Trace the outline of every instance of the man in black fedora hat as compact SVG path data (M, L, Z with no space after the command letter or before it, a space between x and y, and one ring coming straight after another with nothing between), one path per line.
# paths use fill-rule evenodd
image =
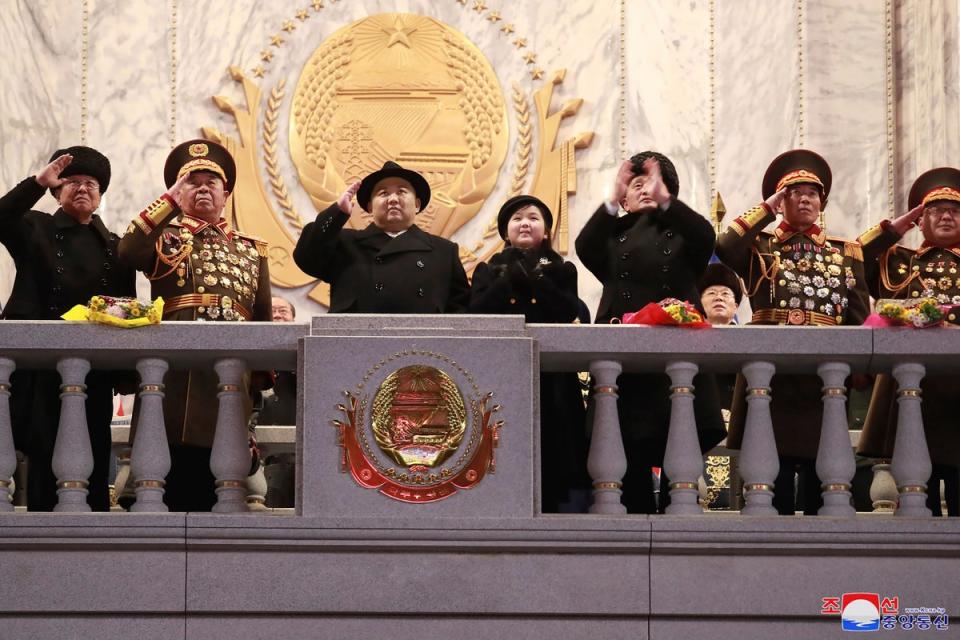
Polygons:
M417 213L426 208L431 196L429 184L422 175L388 160L382 168L350 186L338 201L319 214L315 221L305 226L294 251L295 262L305 272L329 283L331 288L330 313L452 313L465 311L469 301L469 286L456 243L423 231L414 223ZM362 209L372 215L372 222L363 230L343 229L354 210L353 196Z
M735 272L721 263L717 262L708 265L698 284L701 304L705 312L707 320L711 325L724 325L735 324L736 313L742 299L743 290L742 282Z
M0 242L8 249L16 267L14 287L2 317L11 320L56 320L73 305L87 303L93 295L135 296L135 271L122 267L117 260L118 236L108 230L96 212L112 178L109 160L101 153L87 146L75 146L55 151L46 166L36 175L25 179L0 199ZM56 480L51 465L59 418L59 375L54 371L16 371L12 378L12 418L16 446L28 455L27 508L46 512L56 506ZM94 470L88 484L88 501L95 511L109 510L108 474L111 443L110 424L112 413L112 378L109 372L91 371L86 378L87 423L94 457ZM61 206L53 215L31 209L48 189Z

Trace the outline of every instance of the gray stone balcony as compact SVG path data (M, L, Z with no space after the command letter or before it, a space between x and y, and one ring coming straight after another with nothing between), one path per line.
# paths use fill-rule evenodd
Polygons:
M13 368L59 368L65 387L54 465L63 486L56 513L0 512L0 638L421 638L427 635L598 638L812 638L840 636L840 615L822 613L825 600L860 591L898 600L899 614L909 607L943 607L951 618L959 615L960 519L932 518L924 506L930 463L920 415L922 376L957 373L960 331L748 327L701 330L613 326L526 325L517 317L319 316L311 324L171 323L137 331L49 322L0 322L0 478L9 478L15 466L5 383ZM407 365L434 367L448 375L466 398L466 434L448 465L457 482L442 489L411 486L375 460L367 429L388 376ZM214 368L220 377L220 412L211 465L220 487L217 513L166 513L162 500L168 461L159 399L165 370ZM596 486L590 514L540 514L538 376L540 371L592 371L597 398L588 468ZM298 370L297 507L292 513L246 512L242 482L249 461L238 381L246 368ZM132 513L84 513L84 481L92 466L82 408L84 374L90 367L139 370L143 408L130 463L137 497ZM673 486L670 512L657 516L625 515L618 488L625 464L616 411L616 377L622 371L667 372L673 381L671 428L665 467ZM776 517L769 492L777 471L767 387L774 372L819 374L824 381L824 418L816 469L824 485L824 508L819 516ZM691 381L695 372L744 372L750 389L747 429L739 463L745 502L741 512L703 512L694 488L703 467L693 422ZM842 386L848 373L893 373L902 395L892 472L900 491L894 514L853 512L849 487L854 471ZM493 458L477 467L481 450Z

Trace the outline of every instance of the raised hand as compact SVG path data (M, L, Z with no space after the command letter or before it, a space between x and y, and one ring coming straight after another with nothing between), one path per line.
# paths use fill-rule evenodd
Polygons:
M613 190L610 197L611 204L621 205L626 195L630 183L635 176L632 167L632 162L626 159L621 165L615 178Z
M663 180L659 163L655 158L651 157L644 161L643 165L645 173L647 177L646 188L651 198L661 207L670 201L671 195Z
M778 213L783 202L786 196L787 188L784 187L770 196L770 197L766 199L766 203L774 213Z
M898 235L902 236L914 226L923 213L924 207L922 203L906 213L897 217L891 221L891 227Z
M180 205L180 201L181 193L185 184L189 178L190 173L186 172L165 192L179 207Z
M348 215L351 215L353 210L354 204L353 200L360 187L361 183L362 182L358 181L348 187L338 200L337 203L341 210Z
M36 181L41 187L54 189L62 185L63 181L60 177L61 172L73 161L73 156L69 154L65 154L58 157L52 161L34 177Z

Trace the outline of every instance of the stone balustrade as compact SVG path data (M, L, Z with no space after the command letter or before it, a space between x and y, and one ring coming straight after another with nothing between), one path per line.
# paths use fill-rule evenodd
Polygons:
M501 365L488 344L536 344L530 352L502 353L530 367L532 379L538 371L591 371L596 403L588 468L595 485L592 514L624 514L619 484L627 468L616 409L618 375L622 372L663 372L670 376L672 413L664 467L671 480L671 514L700 514L696 486L702 467L693 414L693 376L699 372L742 372L747 380L748 412L739 469L744 485L744 515L773 515L772 489L778 466L770 418L770 380L774 373L811 373L823 379L824 415L816 467L823 486L822 515L853 517L849 496L854 467L847 426L844 381L850 373L892 372L900 387L898 433L891 469L900 493L898 516L930 516L924 502L931 466L923 431L919 384L924 375L951 373L960 350L960 332L846 328L723 327L706 330L620 326L525 325L515 317L367 316L315 317L312 328L302 324L167 323L146 330L122 331L105 327L47 322L3 322L0 329L0 478L10 478L16 463L9 420L9 377L14 368L57 368L63 380L61 422L52 464L60 486L58 511L88 511L85 498L92 460L83 411L84 379L90 368L136 370L140 377L140 419L131 457L131 470L136 496L133 512L163 512L163 480L170 467L162 413L163 379L167 370L203 367L215 368L220 380L216 437L210 462L219 493L215 513L246 512L244 478L249 468L240 383L245 369L298 369L316 392L330 385L350 386L337 378L346 361L306 359L307 350L341 342L364 354L381 350L376 341L391 338L387 351L428 338L461 351L466 360L479 356L470 349L481 349L483 368ZM309 458L326 455L315 442L299 450L307 477L313 467L330 464ZM511 424L512 434L524 430L537 446L540 431L531 424ZM520 394L514 402L535 405L534 394ZM308 404L312 411L332 413L333 406ZM2 499L0 511L13 508Z

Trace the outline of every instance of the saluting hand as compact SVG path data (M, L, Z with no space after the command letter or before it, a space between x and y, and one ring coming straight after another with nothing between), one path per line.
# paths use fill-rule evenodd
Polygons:
M610 203L614 205L620 205L623 201L626 195L630 183L635 176L632 166L631 160L625 160L621 165L616 176L613 189L610 198Z
M925 206L921 203L906 213L898 217L891 221L891 227L898 235L902 236L916 224L918 224L917 220L921 217Z
M353 200L360 187L361 183L359 180L350 185L347 189L341 196L337 202L338 205L341 210L348 215L352 215L354 204Z
M774 213L778 213L786 196L787 187L784 187L770 196L770 197L766 199L766 203Z
M42 187L47 188L54 189L62 185L63 181L60 177L61 172L73 161L73 156L69 154L64 154L55 159L51 162L39 173L35 177L36 182Z
M183 188L189 178L190 174L189 172L181 176L165 193L176 203L179 208L180 205L180 199Z

